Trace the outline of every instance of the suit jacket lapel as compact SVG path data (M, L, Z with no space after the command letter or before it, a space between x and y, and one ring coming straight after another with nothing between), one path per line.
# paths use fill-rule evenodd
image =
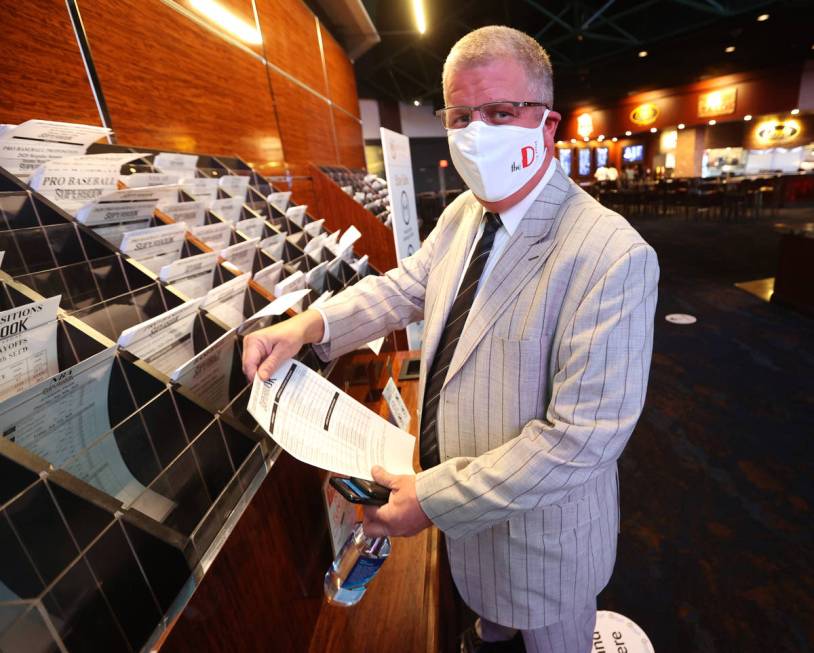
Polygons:
M570 188L570 184L557 162L552 161L556 168L553 175L520 223L517 229L504 248L494 268L478 292L452 359L446 383L458 372L487 332L512 299L522 290L528 280L545 262L554 247L553 236L556 230L552 230L560 208Z

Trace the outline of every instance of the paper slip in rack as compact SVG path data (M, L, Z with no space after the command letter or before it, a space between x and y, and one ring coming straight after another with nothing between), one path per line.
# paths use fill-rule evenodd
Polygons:
M304 462L336 473L372 480L371 467L378 464L393 474L414 474L412 463L415 437L399 429L340 390L327 380L298 361L288 360L266 382L255 376L248 408L249 412L272 439L291 455Z

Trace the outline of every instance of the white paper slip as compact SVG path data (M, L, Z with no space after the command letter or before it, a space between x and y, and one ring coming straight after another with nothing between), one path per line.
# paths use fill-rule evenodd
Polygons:
M230 262L241 271L251 273L253 269L255 253L260 238L252 238L252 239L222 249L220 253L221 257Z
M344 251L349 247L352 247L355 242L361 238L361 232L354 226L352 225L344 231L338 242L337 246L340 253Z
M310 304L309 308L318 308L321 306L329 299L333 296L334 292L329 290L324 292L315 300Z
M32 188L71 214L89 202L108 192L116 190L121 167L128 162L144 157L144 153L105 153L100 154L66 157L45 163L34 171L29 182Z
M322 247L327 235L323 233L313 238L305 244L304 252L313 256L316 257L321 253Z
M324 286L326 271L327 273L327 262L323 262L306 273L306 281L307 285L321 293Z
M369 348L375 355L379 354L383 345L385 338L383 335L382 337L378 338L367 343L365 346Z
M190 154L170 153L161 152L155 156L153 166L161 172L170 173L176 173L190 179L194 178L198 159L197 155Z
M311 237L315 237L322 233L325 220L321 219L316 221L308 223L304 226L303 231Z
M299 226L303 226L304 220L305 215L307 210L307 205L299 205L288 208L285 212L286 217Z
M177 186L169 185L118 190L107 193L81 207L76 214L76 219L83 224L90 226L104 224L150 220L157 205L161 202L175 202L177 198Z
M235 223L240 219L243 202L238 198L211 199L209 206L209 210L225 221Z
M151 319L127 329L119 336L118 345L134 354L167 375L194 356L194 347L192 333L201 300L196 298Z
M234 175L225 175L219 178L219 184L221 189L228 193L230 197L237 198L241 204L245 203L250 180L250 176Z
M55 374L59 368L57 354L57 314L61 296L55 296L39 302L34 302L0 312L0 400L10 397Z
M383 390L382 394L398 427L405 431L409 430L411 418L409 411L397 386L391 375Z
M197 200L196 201L180 202L165 204L159 203L158 208L164 213L169 216L176 222L185 222L188 227L200 226L204 225L206 207L204 202Z
M341 265L342 267L342 259L337 257L328 261L327 267L327 271L338 279L342 280Z
M194 199L201 200L208 203L216 199L218 191L218 182L216 178L196 177L190 174L190 177L186 177L181 181L181 189Z
M306 276L303 272L298 270L286 278L276 284L273 293L275 297L279 297L291 291L304 289L306 285Z
M225 407L229 402L229 384L234 364L236 341L236 333L234 329L228 331L214 342L170 374L171 380L188 389L208 407L215 410L219 410Z
M92 227L93 231L98 235L107 241L116 248L120 249L123 238L126 233L137 230L149 228L150 220L143 221L120 223L109 225Z
M162 267L159 272L159 278L163 281L172 285L190 298L202 297L212 288L214 280L214 273L218 255L215 251L179 259Z
M186 227L185 223L176 223L174 224L131 231L124 234L120 248L123 253L134 258L158 275L161 267L178 259L185 239Z
M249 238L261 238L266 224L263 218L252 218L250 219L241 220L235 224L235 228Z
M253 279L255 282L271 291L275 287L279 280L283 269L283 261L277 261L254 274Z
M216 317L230 328L237 328L244 320L245 291L251 278L251 274L242 274L218 286L213 287L206 295L202 303L202 308Z
M288 360L265 382L255 376L248 408L249 412L263 429L287 452L301 461L336 473L372 480L371 467L378 464L393 474L414 474L412 463L415 438L394 426L356 401L325 379L297 361Z
M351 266L361 277L367 275L369 265L368 260L368 255L364 255L356 261L350 264Z
M123 459L110 423L108 400L111 373L116 351L115 345L62 372L52 376L26 391L0 404L0 431L4 436L51 463L54 467L64 469L80 479L128 504L140 497L139 510L161 522L175 505L172 501L145 488L132 474Z
M262 251L274 260L281 260L283 256L287 234L287 232L283 231L282 232L261 240L258 246Z
M4 258L5 251L0 251L0 268L2 268L2 265Z
M154 186L173 185L178 185L182 177L181 173L161 173L137 172L132 174L120 175L119 180L122 183L128 188L137 188Z
M40 120L29 120L19 125L9 125L0 134L0 166L24 180L28 179L34 171L42 165L52 160L83 154L90 144L112 133L110 129L88 125Z
M229 246L233 229L229 223L217 223L212 224L194 227L190 228L190 233L214 250L219 251Z
M282 213L285 214L287 210L291 195L290 191L285 192L274 192L268 195L267 198L268 203Z

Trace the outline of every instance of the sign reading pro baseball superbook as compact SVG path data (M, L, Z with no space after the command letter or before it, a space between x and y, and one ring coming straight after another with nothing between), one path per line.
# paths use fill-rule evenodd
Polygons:
M408 137L385 128L380 128L386 177L388 181L388 187L396 252L398 260L412 255L419 249L420 244L409 141ZM420 349L423 323L408 325L407 330L409 349Z

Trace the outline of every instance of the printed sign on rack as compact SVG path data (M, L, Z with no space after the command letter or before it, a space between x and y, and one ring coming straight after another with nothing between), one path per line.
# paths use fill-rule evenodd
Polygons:
M279 280L283 270L283 261L278 261L253 274L253 280L260 285L266 288L270 291L275 287Z
M300 205L288 208L285 213L286 217L293 222L301 227L303 226L306 213L307 209L307 205Z
M325 220L321 219L313 222L309 223L304 226L303 230L308 236L315 237L321 234Z
M287 232L283 231L281 233L271 236L260 241L259 248L266 254L273 259L277 260L281 260L283 257L287 235Z
M218 180L215 178L198 178L192 176L184 179L181 184L182 190L195 199L203 201L207 203L217 199L218 189Z
M154 167L162 172L179 174L188 179L194 179L198 160L198 156L191 154L169 153L161 152L154 157Z
M385 128L380 128L385 172L388 182L388 191L392 216L392 223L397 257L399 261L415 253L420 246L409 138L403 135ZM423 322L407 326L408 346L414 350L420 348L423 329Z
M131 188L109 192L83 206L76 212L76 219L83 224L91 226L136 221L145 221L151 218L157 205L164 203L175 202L177 198L177 185Z
M260 238L254 238L247 241L239 243L223 249L220 253L221 257L230 262L241 271L251 273L253 269L255 254Z
M190 227L201 226L204 224L206 207L203 201L197 201L179 202L164 204L159 203L159 210L171 217L176 222L185 222Z
M285 214L288 208L291 195L291 191L285 192L274 192L268 195L267 199L268 203L282 213Z
M140 188L153 186L174 185L178 185L182 177L179 173L161 173L137 172L130 174L120 175L118 180L128 188Z
M237 198L241 203L245 203L250 180L250 176L232 175L225 175L219 178L219 184L221 188L233 198Z
M202 304L202 308L215 316L230 328L237 328L244 320L245 292L251 278L251 274L242 274L220 285L213 288L206 294Z
M227 222L235 223L240 219L243 202L238 198L225 198L221 199L215 199L210 202L209 206L209 210Z
M231 226L227 223L217 223L213 224L194 227L190 228L190 233L198 239L214 250L219 251L229 246L231 240L232 230Z
M50 161L62 158L76 156L84 153L90 144L112 133L110 129L88 125L38 120L29 120L19 125L10 125L0 135L0 166L23 180L27 180L37 168Z
M236 331L232 328L214 342L170 374L171 380L188 389L206 405L215 410L219 410L225 407L229 402L229 385L234 362L234 352L236 344Z
M162 267L159 272L159 279L172 285L190 298L197 298L203 296L212 288L214 280L214 272L218 255L215 251L179 259Z
M235 225L236 229L250 238L261 238L266 224L263 218L252 218L239 221Z
M186 223L176 223L174 224L131 231L124 234L120 249L122 253L132 257L156 274L160 272L161 267L178 259L185 239Z

